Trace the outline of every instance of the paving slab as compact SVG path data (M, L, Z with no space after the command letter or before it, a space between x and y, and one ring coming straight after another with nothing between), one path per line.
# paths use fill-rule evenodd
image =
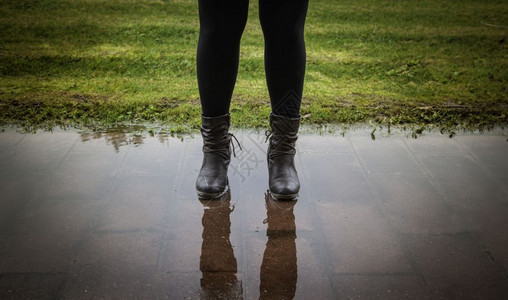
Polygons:
M433 185L426 176L383 176L370 178L372 183L381 203L385 210L388 217L396 227L399 232L409 234L449 234L460 233L472 229L473 225L449 207L444 198Z
M430 296L421 277L414 275L382 275L375 274L371 275L335 275L333 279L334 286L337 291L338 298L351 299L430 299Z
M0 133L0 299L54 298L59 299L93 298L192 299L204 298L243 299L333 299L352 298L401 299L468 298L499 299L508 293L508 150L507 133L502 130L487 134L459 134L452 138L436 133L426 133L415 139L406 133L381 134L372 139L370 131L354 130L342 134L302 133L298 139L296 163L302 186L298 200L290 202L274 201L268 193L265 133L254 130L233 130L242 148L236 146L229 170L230 190L219 200L199 201L194 188L202 157L200 137L187 135L175 137L165 134L148 135L126 129L91 132L72 130L23 134L10 127Z
M453 299L477 298L490 299L502 299L508 294L508 287L505 276L501 273L498 265L491 259L471 236L465 235L418 238L407 244L417 264L417 268L426 282L427 286L432 298Z

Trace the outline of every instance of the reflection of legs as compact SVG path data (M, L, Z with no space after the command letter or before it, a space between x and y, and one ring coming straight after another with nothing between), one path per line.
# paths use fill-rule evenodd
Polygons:
M202 238L203 238L200 262L200 269L202 273L201 286L204 290L203 297L213 299L219 298L230 299L241 298L242 294L241 282L237 282L237 263L230 240L230 214L232 210L230 207L230 193L228 192L220 199L205 201L201 201L205 208L202 219L203 231Z
M259 14L265 40L265 69L272 107L272 112L277 115L288 117L298 117L302 96L306 58L304 38L304 26L307 10L308 0L259 0Z
M268 194L266 197L267 219L268 227L267 232L268 240L264 254L261 268L260 299L293 299L295 295L297 279L297 267L296 246L295 242L296 236L295 218L293 212L293 208L296 202L288 202L274 201Z
M248 0L199 0L199 12L200 26L199 39L197 53L197 71L198 83L203 115L207 117L214 117L224 115L228 113L231 99L237 75L240 43L241 36L247 20L248 6Z

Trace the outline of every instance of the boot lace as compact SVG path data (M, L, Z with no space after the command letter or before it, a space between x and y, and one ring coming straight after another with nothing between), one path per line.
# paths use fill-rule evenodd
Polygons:
M265 142L265 144L272 135L274 133L270 130L266 130L265 133L265 137L266 137Z
M221 140L217 142L209 141L205 141L203 148L203 152L208 153L215 153L225 158L225 159L229 159L230 155L228 152L228 144L232 144L232 149L233 155L236 159L236 152L235 145L233 141L233 139L235 140L237 144L241 151L243 151L242 147L238 140L232 133L228 133L228 134L224 136Z
M241 146L241 145L238 140L232 133L228 133L228 135L230 138L230 144L231 142L234 157L236 158L235 147L233 142L233 138L235 140L237 144L241 151L243 151L242 147Z
M265 132L266 140L265 138L265 143L272 137L276 139L277 141L276 146L271 145L270 150L270 157L272 158L283 155L291 154L295 154L296 150L294 146L294 144L288 136L282 135L278 135L274 134L272 130L266 130Z

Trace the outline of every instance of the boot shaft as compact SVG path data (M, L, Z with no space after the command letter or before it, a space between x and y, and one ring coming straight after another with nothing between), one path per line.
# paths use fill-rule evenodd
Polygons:
M231 137L228 131L230 126L230 116L231 115L227 114L222 116L216 117L208 117L202 116L202 124L200 129L203 140L203 153L217 153L225 158L229 159L231 154L230 147Z
M270 136L269 150L268 152L269 158L273 158L280 155L294 155L296 152L295 146L298 136L297 136L299 128L300 122L300 118L289 118L272 114L270 116L270 125L271 129Z

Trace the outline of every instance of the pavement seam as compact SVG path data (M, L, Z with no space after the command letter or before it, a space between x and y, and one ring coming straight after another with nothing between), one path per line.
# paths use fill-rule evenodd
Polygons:
M372 190L374 197L375 198L371 201L375 206L389 225L394 233L399 244L409 264L415 275L419 277L422 281L424 285L424 289L428 298L431 294L428 288L428 282L419 268L417 263L410 250L406 240L392 219L388 217L390 214L382 202L380 198L380 194L375 186L371 181L370 176L366 169L365 164L354 143L351 139L348 139L350 143L356 157L357 158L362 169L362 172L370 189ZM406 151L410 152L404 142L402 142Z
M317 217L316 202L316 198L312 196L309 189L305 189L306 199L309 199L313 214L314 215L313 222L314 225L319 232L319 238L322 242L324 246L321 252L323 252L326 257L322 262L332 262L331 257L327 240L324 234L325 231L321 220ZM324 269L326 270L326 274L328 278L328 284L335 295L339 296L336 291L332 280L332 275L334 274L332 264L324 264ZM309 183L309 173L303 161L304 155L297 155L297 158L300 162L301 169L300 173L303 173L303 177L305 178L305 182ZM306 155L313 155L310 153L306 153Z
M411 151L411 154L421 167L423 171L427 174L428 179L431 184L435 189L442 199L445 205L450 212L453 212L460 216L462 215L454 210L452 206L450 205L448 197L442 193L441 189L429 171L425 166L423 162ZM470 235L472 239L482 247L482 249L485 249L485 244L476 233L470 230L465 230L465 231L449 235L454 236L460 236L464 234ZM496 263L497 266L505 277L508 278L508 272L503 266L490 252L482 251L492 260ZM466 150L465 154L471 157L476 164L479 164L467 149L461 145L462 149ZM448 236L445 234L439 234L436 236ZM486 174L491 178L490 174ZM441 154L444 155L450 155L448 154Z
M489 180L493 181L507 196L508 194L508 186L505 186L495 175L481 160L476 154L466 148L467 147L460 142L461 141L456 141L457 144L472 158L474 162L480 166L481 170L485 172L489 178ZM508 196L505 198L508 199Z
M160 277L165 273L161 270L163 261L166 256L166 248L167 250L169 232L171 228L171 222L169 222L170 216L169 212L172 210L168 208L170 207L165 207L167 214L168 221L166 226L163 231L161 239L160 247L157 255L156 268L154 276L154 283L151 290L151 297L154 298L156 291L159 287L160 281ZM183 161L184 163L188 152L186 151L190 144L186 141L184 148L181 152L180 156L180 160L178 160L178 170L175 174L181 174L184 167ZM178 188L181 182L181 176L176 176L177 180L173 180L171 189L170 194L173 200L178 199ZM169 206L170 201L167 201Z
M92 238L97 233L97 229L101 225L101 221L103 221L105 209L108 205L108 201L111 197L111 194L118 182L118 177L121 168L123 164L128 151L125 151L112 177L112 184L105 190L103 198L103 205L97 208L95 213L93 214L94 218L93 218L88 222L87 226L83 231L84 235L82 239L77 242L73 247L75 253L73 261L74 263L68 267L68 271L57 291L55 298L59 299L63 297L63 292L72 275L72 270L75 264L78 260L85 246Z

